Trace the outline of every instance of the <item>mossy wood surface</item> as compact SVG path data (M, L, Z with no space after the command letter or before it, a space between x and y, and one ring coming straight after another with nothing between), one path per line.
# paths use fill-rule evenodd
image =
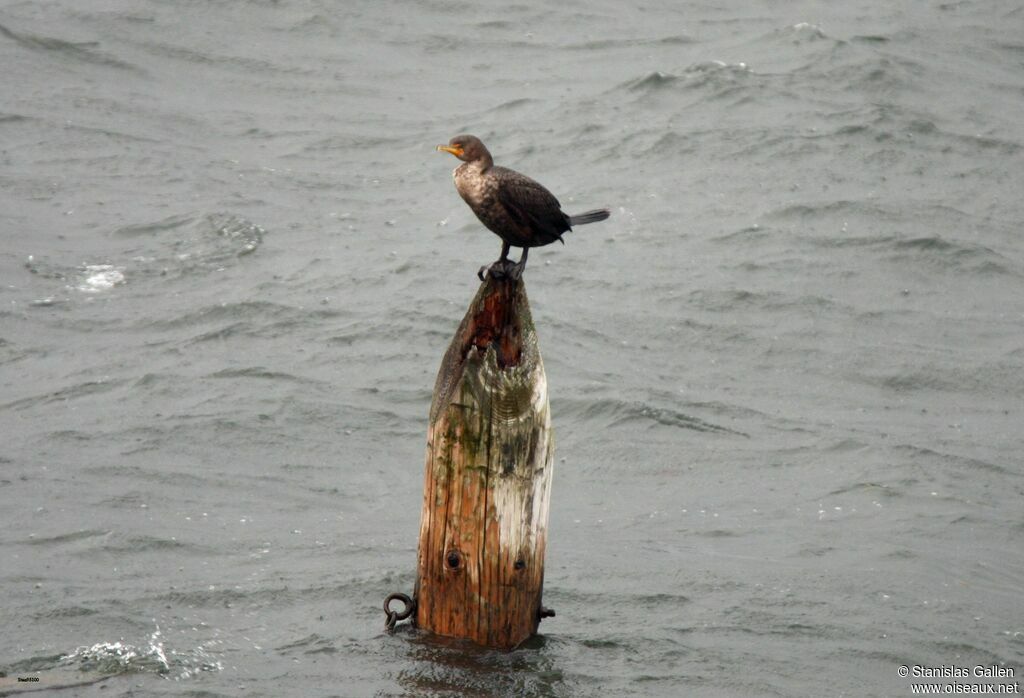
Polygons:
M536 632L541 604L546 531L552 475L553 449L546 378L522 280L488 278L481 286L445 355L436 382L428 432L424 494L419 543L416 622L419 627L441 635L466 638L490 647L513 648Z

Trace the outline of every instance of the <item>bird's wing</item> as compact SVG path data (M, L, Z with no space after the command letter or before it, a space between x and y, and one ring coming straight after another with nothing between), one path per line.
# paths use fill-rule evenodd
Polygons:
M511 217L521 224L531 228L538 232L558 238L563 232L569 229L568 217L561 211L560 203L554 195L539 183L532 179L514 171L495 167L496 173L499 177L498 198Z

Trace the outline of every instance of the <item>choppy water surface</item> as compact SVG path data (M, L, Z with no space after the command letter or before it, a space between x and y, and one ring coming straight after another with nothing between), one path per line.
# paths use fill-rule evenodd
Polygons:
M77 682L79 695L577 696L910 695L898 665L1003 665L1024 672L1024 489L1021 428L1024 387L1024 11L1018 2L649 4L626 11L620 3L334 3L317 0L198 2L0 2L0 522L0 694L26 690L16 677L41 676L37 688ZM558 441L544 601L559 612L528 647L506 655L440 643L407 630L385 636L380 600L413 585L429 392L444 349L476 287L475 269L498 255L501 242L477 223L451 186L452 158L432 146L467 130L484 138L500 163L540 178L571 212L608 204L615 215L532 254L526 277L547 369Z

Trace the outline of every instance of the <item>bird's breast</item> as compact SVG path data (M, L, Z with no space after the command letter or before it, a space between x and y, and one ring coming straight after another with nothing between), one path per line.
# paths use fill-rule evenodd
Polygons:
M454 177L456 188L460 195L481 222L490 230L512 244L522 246L529 241L529 231L521 230L519 225L512 220L499 198L500 180L472 163L466 163L455 170Z
M488 197L488 178L477 168L467 163L455 169L453 174L457 191L470 206L475 208L483 203Z

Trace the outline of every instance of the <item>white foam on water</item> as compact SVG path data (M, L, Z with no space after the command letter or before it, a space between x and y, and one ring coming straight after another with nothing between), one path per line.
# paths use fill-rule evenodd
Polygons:
M134 646L121 640L114 642L99 642L89 646L81 646L61 658L61 664L77 666L81 669L111 674L130 672L153 672L174 680L182 680L202 672L221 671L224 665L210 653L204 644L190 650L180 652L165 647L159 625L150 636L145 646Z
M77 287L80 291L88 293L96 293L109 290L118 285L126 283L122 268L118 268L111 265L103 264L101 265L85 265L84 270L86 276L82 284Z

